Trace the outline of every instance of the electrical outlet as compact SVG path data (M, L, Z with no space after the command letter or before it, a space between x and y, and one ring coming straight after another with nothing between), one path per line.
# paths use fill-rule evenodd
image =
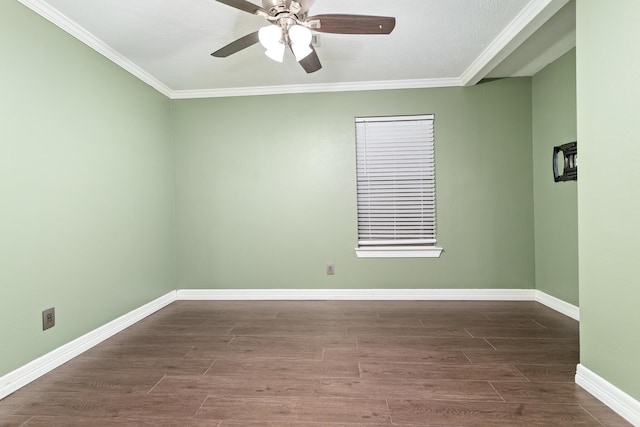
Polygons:
M329 275L334 275L335 273L335 265L332 263L328 263L326 267L326 274Z
M42 318L43 330L46 330L54 326L55 326L55 308L51 308L47 309L42 312Z

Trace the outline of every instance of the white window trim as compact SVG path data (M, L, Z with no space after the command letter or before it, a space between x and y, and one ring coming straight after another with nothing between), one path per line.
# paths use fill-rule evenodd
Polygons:
M444 248L433 246L398 247L370 247L362 246L355 249L356 254L358 258L439 258Z

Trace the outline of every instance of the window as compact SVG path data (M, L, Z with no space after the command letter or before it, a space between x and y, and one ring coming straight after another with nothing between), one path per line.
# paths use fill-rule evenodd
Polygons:
M359 257L438 257L443 250L436 245L436 216L434 138L434 115L421 115L419 116L369 117L356 118L356 150L358 229L358 247L355 251Z

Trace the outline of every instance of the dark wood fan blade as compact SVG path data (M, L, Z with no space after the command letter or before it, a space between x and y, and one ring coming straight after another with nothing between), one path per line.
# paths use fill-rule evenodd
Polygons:
M388 17L361 15L335 14L326 14L324 15L318 15L307 18L306 22L310 24L312 29L318 32L344 34L390 34L393 30L395 26L395 17Z
M264 14L268 15L268 12L263 8L248 1L244 0L215 0L224 4L249 13L259 15Z
M211 54L213 56L222 58L227 57L244 49L258 43L259 39L258 35L258 31L256 31L236 40Z
M321 69L322 67L317 53L312 45L310 45L312 52L306 57L299 61L299 63L304 69L308 74L313 73Z

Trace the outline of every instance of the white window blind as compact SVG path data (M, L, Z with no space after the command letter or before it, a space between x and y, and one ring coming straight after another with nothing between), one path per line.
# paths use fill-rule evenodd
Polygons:
M358 209L358 247L369 246L391 247L396 246L433 246L436 242L436 212L434 142L434 115L429 115L415 116L383 117L368 117L356 118L357 205Z

